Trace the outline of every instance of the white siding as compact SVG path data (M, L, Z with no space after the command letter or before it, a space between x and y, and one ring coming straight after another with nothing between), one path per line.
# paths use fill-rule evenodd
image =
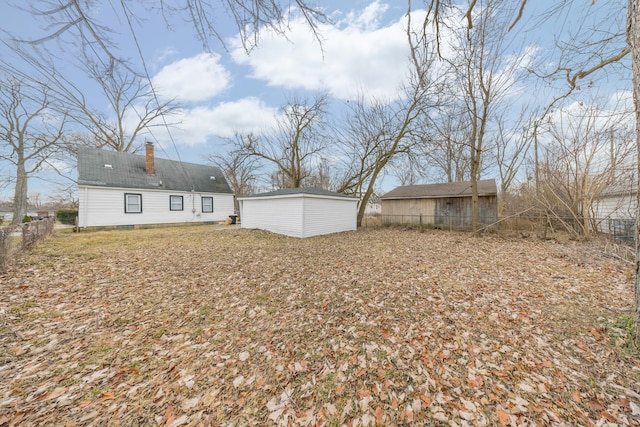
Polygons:
M620 194L618 195L606 195L595 201L595 206L594 208L598 231L610 234L619 233L623 222L629 223L635 220L636 214L636 194ZM627 220L621 222L620 220Z
M276 196L261 198L248 198L240 200L241 227L261 229L289 236L302 238L357 229L357 199L339 199L303 194L298 195Z
M304 197L304 222L303 237L308 237L325 234L356 230L357 228L357 199L336 199Z
M604 196L595 202L596 217L602 219L608 218L617 219L634 219L635 217L636 195L627 194L625 195L608 195Z
M241 228L255 228L295 237L302 237L302 198L296 197L282 198L249 199L240 201L241 211Z
M84 227L176 223L220 221L224 220L234 213L233 194L193 193L189 192L146 190L79 186L79 226ZM142 213L124 213L124 203L125 193L142 194ZM169 206L169 195L183 196L183 211L170 211ZM213 197L214 213L203 213L201 199L203 197Z
M382 211L381 207L381 203L373 203L369 202L365 208L364 214L365 218L367 216L371 216L380 215Z

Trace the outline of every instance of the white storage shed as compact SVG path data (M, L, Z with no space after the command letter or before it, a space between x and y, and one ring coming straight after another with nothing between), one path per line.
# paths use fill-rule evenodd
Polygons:
M261 229L289 236L303 238L319 235L357 230L357 212L358 198L317 188L293 188L247 196L239 197L241 228L252 228Z

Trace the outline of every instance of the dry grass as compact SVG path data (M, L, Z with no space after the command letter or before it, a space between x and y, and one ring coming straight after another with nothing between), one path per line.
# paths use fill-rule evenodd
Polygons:
M0 287L0 424L37 425L424 425L638 425L640 418L640 371L637 353L626 347L621 321L632 300L632 286L627 266L583 244L543 242L433 231L373 229L301 240L261 232L236 229L220 231L219 226L80 233L59 232L10 268Z

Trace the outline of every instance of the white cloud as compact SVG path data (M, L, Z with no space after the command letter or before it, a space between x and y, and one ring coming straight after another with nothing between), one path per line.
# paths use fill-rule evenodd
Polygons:
M220 63L220 56L213 53L202 53L193 57L181 59L163 67L152 79L153 85L164 98L175 98L181 101L203 101L220 94L231 86L231 75Z
M353 27L357 27L363 30L374 31L379 27L381 17L389 8L389 6L385 4L381 4L379 1L375 1L361 11L353 11L347 14L347 18L343 21L348 26Z
M275 117L277 110L266 105L256 97L249 97L231 102L224 102L212 107L202 106L181 110L177 117L171 117L171 121L181 123L176 127L171 129L172 136L177 145L190 146L205 144L211 138L231 138L236 132L261 134L274 126ZM169 140L167 136L156 130L153 135L163 143Z
M165 62L169 61L170 58L174 57L179 53L173 47L169 46L160 50L157 54L153 64L153 69L155 73L158 69L162 67Z
M381 16L388 7L376 1L361 12L348 14L339 26L321 25L319 31L323 40L321 49L307 25L301 20L291 23L291 29L286 38L267 32L261 33L261 42L248 56L238 43L231 53L236 62L252 67L251 77L266 81L269 85L282 87L287 89L328 90L332 96L342 99L353 99L363 94L382 99L396 99L401 96L399 89L406 81L407 77L409 51L404 30L407 21L403 18L384 27L380 26Z

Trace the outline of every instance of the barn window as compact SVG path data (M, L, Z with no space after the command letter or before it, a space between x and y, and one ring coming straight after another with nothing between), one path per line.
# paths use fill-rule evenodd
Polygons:
M213 197L202 197L202 212L205 213L209 213L213 212Z
M142 213L142 194L125 193L125 213Z
M171 195L170 196L170 210L173 211L183 211L183 196Z

